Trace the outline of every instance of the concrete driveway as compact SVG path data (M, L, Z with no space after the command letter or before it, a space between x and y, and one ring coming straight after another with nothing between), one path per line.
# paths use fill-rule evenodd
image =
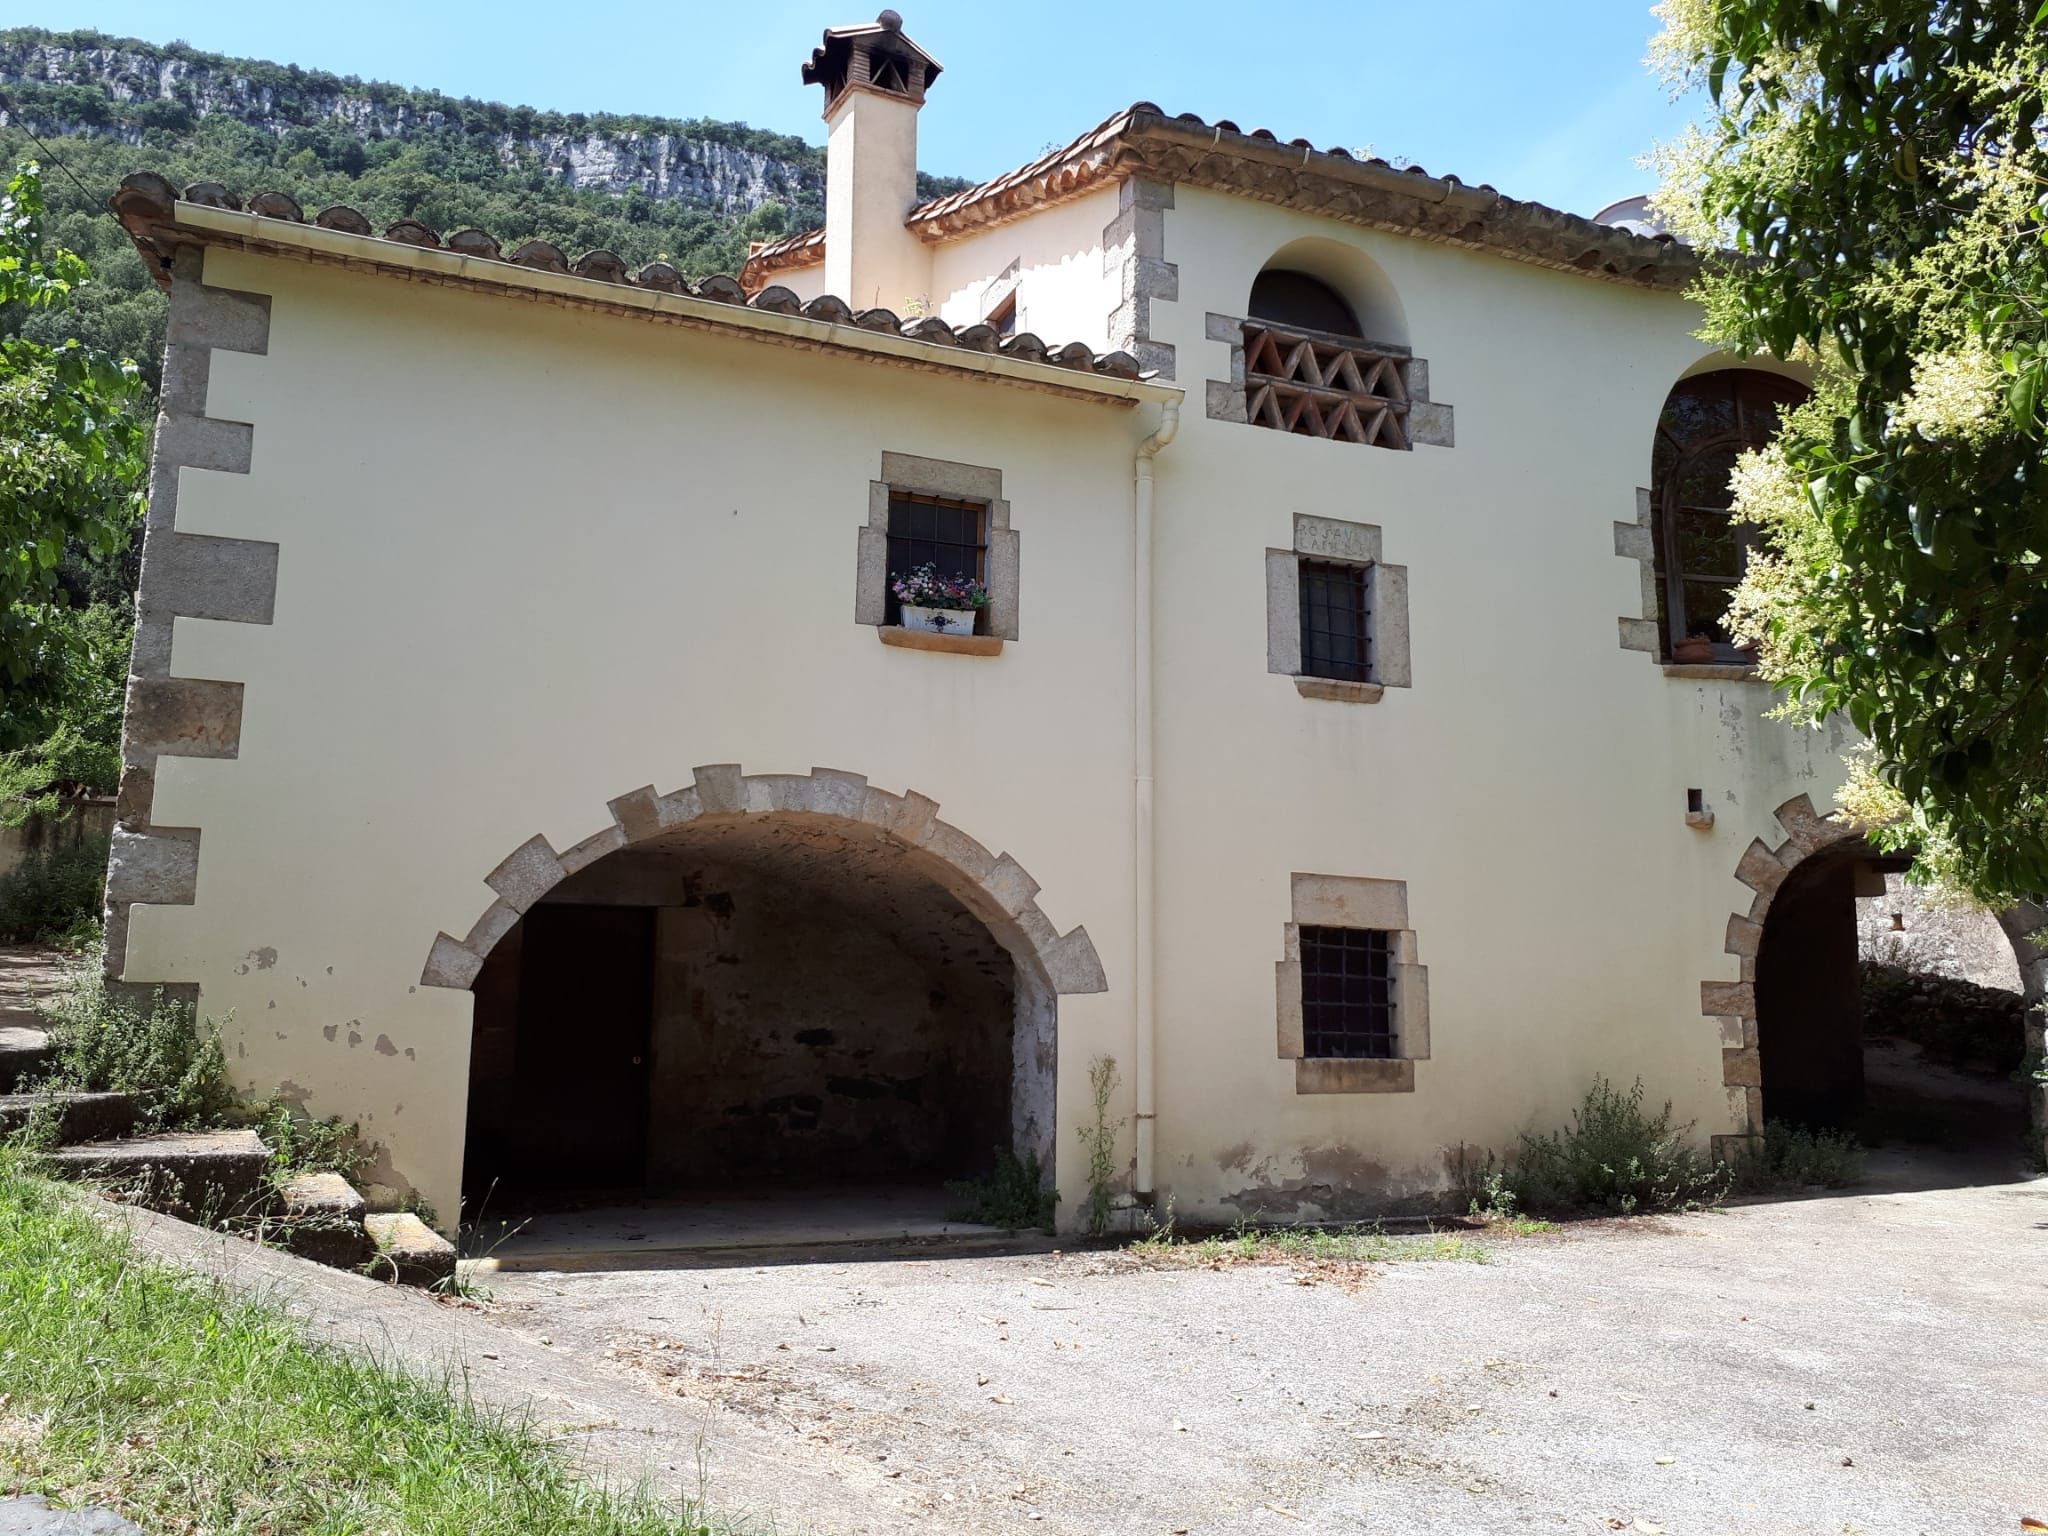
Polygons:
M1042 1254L499 1275L495 1322L627 1388L649 1413L637 1439L659 1477L733 1510L827 1531L1212 1532L1423 1532L1910 1533L2018 1532L2024 1515L2048 1521L2048 1181L2005 1176L1972 1188L1912 1188L1970 1172L1889 1161L1872 1191L1501 1241L1487 1263L1401 1263L1347 1276L1270 1266L1207 1270L1146 1264L1118 1254Z

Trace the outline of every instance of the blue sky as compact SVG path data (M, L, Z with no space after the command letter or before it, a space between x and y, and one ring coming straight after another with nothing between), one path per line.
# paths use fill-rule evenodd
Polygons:
M947 66L921 121L921 161L928 172L984 177L1020 164L1137 99L1331 146L1360 147L1581 213L1650 187L1635 158L1685 119L1641 65L1655 23L1644 0L1181 0L1176 4L898 0L909 34ZM90 28L162 42L177 37L202 48L544 108L729 118L822 142L817 92L800 85L797 69L825 25L869 20L874 0L688 0L657 6L528 0L354 0L345 6L271 0L21 0L11 23Z

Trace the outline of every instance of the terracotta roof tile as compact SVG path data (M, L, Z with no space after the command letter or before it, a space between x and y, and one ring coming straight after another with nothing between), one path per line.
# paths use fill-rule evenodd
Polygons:
M1244 131L1228 118L1210 123L1194 114L1169 115L1151 102L1140 102L1024 166L911 210L906 224L926 242L941 243L1024 216L1042 206L1130 177L1204 185L1388 231L1480 249L1532 264L1662 288L1682 288L1696 272L1696 255L1668 235L1644 236L1539 204L1505 197L1493 188L1372 157L1362 159L1339 145L1320 150L1304 138L1282 143L1270 129ZM754 284L771 271L814 265L824 258L824 231L810 230L758 247L751 253L741 277Z
M772 284L751 295L732 275L714 274L690 283L667 262L651 262L632 275L616 253L598 248L570 260L557 245L538 239L523 241L506 257L498 240L480 229L462 229L445 238L419 220L399 219L377 237L366 217L352 207L336 206L324 209L310 222L319 227L359 237L418 247L439 248L467 258L500 261L602 284L635 287L899 336L929 344L1010 355L1119 379L1141 378L1135 360L1122 351L1099 355L1083 343L1071 343L1051 355L1038 339L1025 334L1000 345L992 328L977 324L958 331L932 315L903 320L887 309L871 308L856 313L842 298L826 295L803 302L788 288ZM179 201L240 212L244 204L219 183L197 183L181 192L153 171L126 176L109 203L147 258L164 254L155 242L176 226ZM307 223L299 203L285 194L270 192L251 197L246 211L279 222ZM162 273L163 263L150 258L150 269Z

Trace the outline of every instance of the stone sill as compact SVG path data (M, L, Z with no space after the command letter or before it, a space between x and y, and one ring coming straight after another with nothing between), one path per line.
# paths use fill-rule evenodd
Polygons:
M1406 1092L1415 1092L1415 1062L1410 1059L1348 1058L1297 1058L1297 1095Z
M1295 676L1294 681L1297 692L1304 698L1363 704L1378 703L1383 695L1383 684L1303 676Z
M1753 664L1717 663L1666 663L1661 664L1664 675L1671 678L1742 682L1763 682Z
M977 656L1000 656L1005 643L1002 637L989 635L951 635L885 625L878 627L879 639L886 645L918 650Z

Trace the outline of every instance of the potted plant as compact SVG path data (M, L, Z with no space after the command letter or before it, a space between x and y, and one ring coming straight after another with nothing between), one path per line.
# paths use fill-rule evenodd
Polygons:
M892 576L891 587L901 607L902 627L939 634L970 635L975 631L978 612L989 604L988 587L977 578L943 575L929 562L909 574Z
M1673 661L1680 664L1712 664L1716 659L1714 639L1711 631L1703 627L1690 632L1673 647Z

